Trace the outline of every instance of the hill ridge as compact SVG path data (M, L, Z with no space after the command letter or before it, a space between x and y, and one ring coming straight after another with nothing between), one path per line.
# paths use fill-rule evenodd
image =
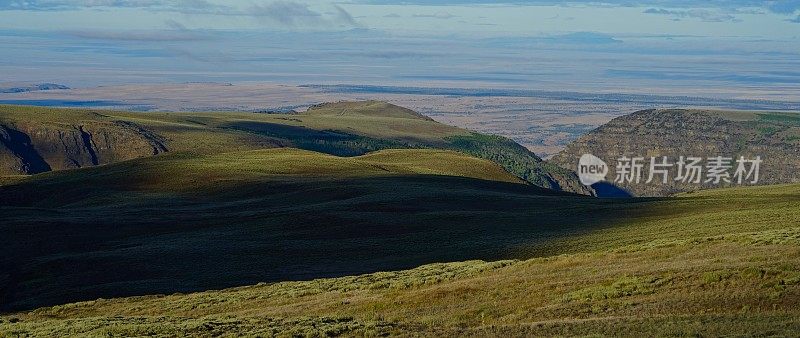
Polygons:
M344 101L323 103L311 106L306 111L298 114L311 115L338 116L353 116L376 117L404 118L431 121L435 121L429 117L409 109L383 101L370 100L364 101Z
M411 110L379 101L327 103L300 114L272 114L233 112L185 113L148 113L105 111L101 115L92 110L10 106L0 106L0 125L12 126L28 135L53 135L46 137L32 137L31 148L38 152L52 170L82 167L148 156L164 152L220 153L244 150L283 147L299 148L340 156L355 156L382 149L429 148L453 150L495 162L514 175L534 185L544 188L590 195L592 190L580 184L575 173L544 161L514 141L498 136L483 135L437 122ZM0 175L26 174L45 171L45 165L36 171L4 142L0 146Z

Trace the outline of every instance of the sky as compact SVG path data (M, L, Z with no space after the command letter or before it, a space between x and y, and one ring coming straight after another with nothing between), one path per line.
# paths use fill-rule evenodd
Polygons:
M663 93L692 91L711 86L719 92L775 91L796 90L800 79L800 0L754 1L625 0L583 1L522 0L504 2L476 0L333 1L193 0L0 0L0 82L55 82L77 87L130 83L199 81L225 82L264 81L294 84L327 83L456 86L463 87L514 87L595 91L632 91L648 88Z

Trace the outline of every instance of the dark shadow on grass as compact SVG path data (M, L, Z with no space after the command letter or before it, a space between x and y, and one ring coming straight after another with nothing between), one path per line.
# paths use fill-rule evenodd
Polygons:
M0 125L0 144L8 149L18 160L22 166L22 172L30 174L35 174L52 170L50 166L33 146L30 137L26 134L20 131L5 125Z
M337 156L359 156L373 151L385 149L416 148L421 146L389 140L367 137L339 131L309 129L305 127L263 122L245 121L229 123L223 126L224 129L232 129L256 134L286 141L296 148L320 152Z
M351 179L311 179L262 182L230 187L212 193L155 195L126 191L98 176L99 168L90 168L95 176L87 178L85 196L103 196L113 202L74 203L64 207L44 208L37 206L37 198L50 201L58 198L58 186L42 189L24 184L2 189L23 189L30 199L24 207L0 203L0 268L14 274L3 279L0 311L14 311L77 301L126 296L200 291L266 282L313 279L411 268L428 263L484 259L527 258L514 253L557 239L612 225L620 218L647 212L637 200L605 200L555 192L527 185L442 176L397 176Z

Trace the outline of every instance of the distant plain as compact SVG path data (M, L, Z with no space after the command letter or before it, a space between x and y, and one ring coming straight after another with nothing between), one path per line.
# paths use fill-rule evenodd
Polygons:
M379 100L389 102L421 112L439 122L483 133L500 135L511 138L544 158L548 158L582 135L614 118L642 109L654 108L709 107L730 109L787 110L800 108L800 96L782 96L779 101L767 100L769 96L749 98L740 93L704 98L682 96L652 95L644 93L625 94L512 90L467 90L455 88L415 87L337 86L292 85L263 82L231 83L134 84L0 94L0 104L18 104L63 107L104 108L144 111L245 111L284 112L292 110L303 110L316 103L349 100Z

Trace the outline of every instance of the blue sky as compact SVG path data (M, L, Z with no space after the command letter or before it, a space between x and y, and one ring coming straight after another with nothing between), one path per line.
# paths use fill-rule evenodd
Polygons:
M581 1L518 0L505 3L471 0L345 1L179 0L0 0L0 71L7 81L43 81L67 83L73 86L138 82L203 81L265 81L299 83L457 84L465 86L494 86L624 90L639 86L660 87L666 91L681 87L716 85L741 90L753 85L782 90L800 82L800 56L800 0L758 1L707 1L667 0Z

